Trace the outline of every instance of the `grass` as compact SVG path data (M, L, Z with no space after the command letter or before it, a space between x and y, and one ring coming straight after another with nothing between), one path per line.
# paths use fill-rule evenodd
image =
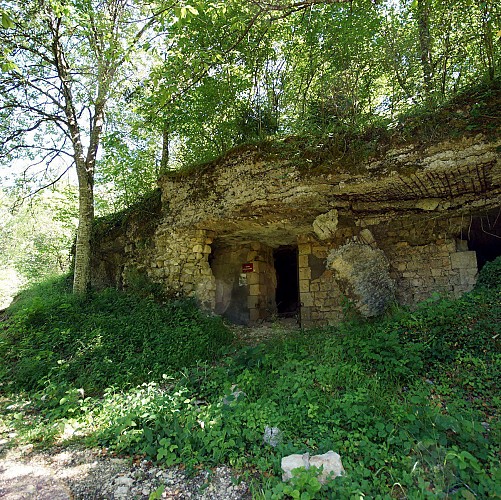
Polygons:
M228 347L229 338L221 324L200 314L187 303L162 303L106 291L79 303L52 283L52 293L43 287L32 291L10 309L1 334L0 354L6 361L2 374L3 420L8 427L17 429L20 439L44 445L76 440L88 446L99 446L119 454L147 457L164 465L182 465L188 469L225 463L239 470L251 482L255 498L495 498L501 496L499 396L497 390L501 372L499 344L501 329L501 258L483 271L478 288L458 300L434 297L414 311L396 310L391 316L370 322L354 320L334 328L303 331L253 347ZM280 458L291 453L324 453L331 449L340 453L347 475L320 486L313 471L302 471L286 486L280 480ZM281 443L275 448L263 443L264 426L278 427L282 432ZM54 361L48 370L21 370L30 355L34 365L38 355ZM171 352L182 353L186 343L192 356L174 356L159 346L180 337ZM92 373L73 370L65 365L84 361ZM102 347L115 354L112 369L107 369ZM99 350L95 336L88 334L101 327ZM102 363L106 379L96 376ZM169 324L162 330L156 330L165 320Z

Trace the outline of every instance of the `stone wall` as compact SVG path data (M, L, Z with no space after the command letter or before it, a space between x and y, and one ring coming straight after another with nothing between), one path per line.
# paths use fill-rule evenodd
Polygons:
M192 229L174 230L163 223L156 232L154 245L155 251L151 257L147 271L150 277L156 282L162 283L167 293L182 296L194 296L199 300L200 304L207 308L214 309L215 305L215 279L209 264L208 258L212 251L213 233L209 231Z
M399 303L412 305L438 292L456 296L473 288L478 270L474 252L469 251L467 241L472 218L501 208L501 165L499 149L501 142L478 136L437 144L408 146L392 151L383 159L370 159L353 172L338 168L327 173L301 171L286 159L263 159L258 150L252 147L205 169L183 176L166 176L161 179L161 212L151 231L141 232L138 221L131 222L111 237L101 239L94 262L94 284L127 286L127 274L135 270L145 274L171 295L194 297L203 306L236 322L249 323L275 318L277 281L273 250L287 247L298 248L298 301L301 305L299 315L304 326L341 321L346 295L357 303L346 284L350 280L328 265L328 256L351 243L369 246L387 259L395 297ZM489 230L501 232L501 222L497 226Z
M343 304L343 298L338 284L334 278L334 271L326 269L326 259L332 246L323 244L317 241L313 236L299 238L300 242L298 246L299 254L299 286L301 309L301 321L304 326L339 322L342 318Z
M211 267L216 282L215 312L224 316L237 323L244 324L259 320L263 320L273 315L276 309L275 302L276 277L273 262L273 256L271 248L258 242L251 242L241 245L237 244L214 248Z
M387 225L371 227L377 241L389 259L391 268L391 275L396 284L396 298L399 303L411 305L430 297L434 292L457 296L472 289L476 281L478 270L475 252L468 251L468 242L459 238L467 233L468 218L457 218L428 220L425 218L420 221L414 217L391 222L391 226Z

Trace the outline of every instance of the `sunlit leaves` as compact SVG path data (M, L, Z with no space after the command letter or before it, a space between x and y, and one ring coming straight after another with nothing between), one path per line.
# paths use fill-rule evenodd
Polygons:
M1 18L1 23L3 28L6 29L12 28L14 27L14 23L13 21L7 12L1 9L0 8Z

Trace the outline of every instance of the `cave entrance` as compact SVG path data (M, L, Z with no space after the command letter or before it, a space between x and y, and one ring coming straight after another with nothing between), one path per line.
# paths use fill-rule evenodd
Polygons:
M297 246L281 246L274 250L273 254L277 283L275 298L278 316L283 318L296 317L299 313L299 286L298 263L298 250Z
M497 257L501 255L501 209L490 212L485 215L473 217L468 232L468 249L476 252L477 257L478 269L482 269L486 262L492 261Z

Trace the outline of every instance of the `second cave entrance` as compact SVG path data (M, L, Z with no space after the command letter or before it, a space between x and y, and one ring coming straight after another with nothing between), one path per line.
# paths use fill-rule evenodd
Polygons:
M298 263L298 251L297 246L280 246L274 250L273 256L277 282L276 293L275 298L278 317L294 317L298 315L299 311L299 286Z

